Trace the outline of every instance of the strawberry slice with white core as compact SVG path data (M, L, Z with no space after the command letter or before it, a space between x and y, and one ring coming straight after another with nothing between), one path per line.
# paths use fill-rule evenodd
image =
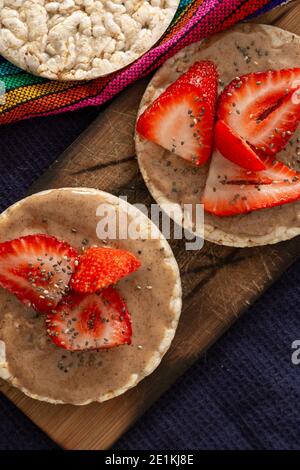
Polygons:
M70 278L75 268L75 261L78 255L76 250L67 243L59 240L52 236L40 234L26 236L13 240L0 243L0 286L15 294L21 302L37 310L42 313L46 313L52 310L60 301L62 297L68 289Z
M196 63L164 91L142 114L137 121L137 132L145 138L161 146L188 161L198 165L204 164L210 158L213 142L213 131L217 93L217 69L212 61L203 61Z
M220 151L223 156L243 168L253 171L260 171L266 168L263 162L250 146L223 121L219 119L215 127L215 146Z
M285 204L300 199L300 173L296 172L280 162L271 157L265 157L264 162L266 169L258 172L253 172L242 168L226 159L216 150L212 158L208 176L202 200L205 211L209 212L218 216L228 216L246 213L256 210Z
M131 344L132 329L130 316L125 303L114 288L110 286L98 294L82 294L74 292L71 293L63 299L56 309L56 313L48 315L46 321L47 331L53 342L60 347L72 351L93 350L106 349L125 344Z
M280 70L252 73L236 78L224 89L220 98L218 109L218 117L223 120L236 132L249 143L270 155L274 155L284 147L296 129L300 119L300 95L298 100L296 95L300 89L300 68Z

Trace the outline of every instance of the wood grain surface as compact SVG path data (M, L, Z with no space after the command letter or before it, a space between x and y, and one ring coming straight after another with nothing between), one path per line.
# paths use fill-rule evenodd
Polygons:
M93 404L83 407L52 405L32 400L0 380L0 390L6 395L54 440L66 449L108 449L162 393L214 343L260 294L290 265L300 256L300 237L272 246L247 249L238 249L205 243L204 248L198 252L185 252L183 241L171 241L171 245L180 267L183 286L183 310L177 333L170 349L159 368L149 377L124 395L102 404ZM119 195L127 195L129 202L140 202L148 204L153 202L140 175L134 153L133 132L138 105L148 81L143 80L130 87L115 99L32 188L31 192L43 189L70 186L94 187ZM275 10L255 22L272 23L300 35L300 5L298 1Z

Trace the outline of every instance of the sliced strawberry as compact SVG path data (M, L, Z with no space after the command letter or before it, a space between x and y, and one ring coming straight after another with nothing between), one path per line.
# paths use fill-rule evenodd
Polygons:
M246 142L223 121L219 119L215 127L215 145L224 157L243 168L253 171L260 171L266 168L264 163Z
M266 169L259 172L253 172L243 169L226 159L216 150L212 158L208 176L202 200L205 210L218 216L228 216L250 212L259 209L272 207L285 204L300 199L300 173L288 168L287 166L271 157L267 157L264 161Z
M251 73L235 79L225 88L220 98L218 110L218 117L223 120L243 138L253 145L270 155L274 155L282 149L296 129L300 119L300 99L295 99L295 95L300 89L300 68Z
M67 243L59 240L52 236L40 234L26 236L13 240L0 243L0 285L17 296L20 301L29 306L30 306L43 313L51 311L58 303L68 289L68 285L75 266L75 261L77 257L77 251Z
M270 155L274 155L284 148L297 128L300 120L300 88L296 91L292 91L282 100L280 106L272 112L263 120L255 124L252 128L250 137L248 139L254 147ZM299 91L299 102L293 96Z
M217 73L216 66L210 61L195 62L195 64L175 82L168 87L144 112L137 121L137 132L147 139L160 145L166 149L191 162L200 165L206 162L211 155L213 140L213 131L217 93Z
M139 260L131 253L125 250L115 249L111 248L93 247L86 250L86 251L79 259L79 264L77 269L71 279L70 286L76 291L84 293L93 293L114 284L124 277L137 270L141 264Z
M74 292L65 297L57 307L55 314L48 314L46 321L47 331L54 343L59 347L73 351L105 349L124 344L131 344L132 329L131 324L131 318L124 302L113 287L109 287L98 294L82 294Z

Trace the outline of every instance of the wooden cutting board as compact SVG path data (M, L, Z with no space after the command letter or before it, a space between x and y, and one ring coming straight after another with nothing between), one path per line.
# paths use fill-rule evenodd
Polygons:
M181 320L173 343L159 368L149 377L124 395L102 404L93 404L83 407L52 405L32 400L0 380L0 390L53 439L65 449L105 449L110 447L161 394L214 343L260 294L299 257L300 249L300 237L272 246L248 249L238 249L206 243L200 252L186 252L182 241L170 241L181 270L184 300ZM42 189L69 186L95 187L119 195L127 195L129 202L140 202L148 204L153 202L140 175L134 153L133 132L138 105L147 84L146 80L137 83L117 97L32 188L31 193ZM300 6L298 1L276 10L256 21L275 24L300 35Z

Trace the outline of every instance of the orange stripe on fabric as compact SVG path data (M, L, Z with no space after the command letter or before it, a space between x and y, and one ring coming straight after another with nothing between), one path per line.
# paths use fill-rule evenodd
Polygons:
M97 95L102 89L105 83L98 81L91 82L91 86L86 85L80 85L70 89L64 90L63 93L59 93L54 92L51 94L28 101L21 106L17 106L1 115L0 116L0 120L1 124L5 124L13 120L20 119L26 116L29 116L33 114L40 114L45 113L45 103L47 100L46 113L47 113L57 109L72 105L72 103L77 102L84 98Z
M100 92L101 90L111 78L111 77L89 82L48 82L36 85L34 87L30 86L14 90L6 94L6 104L0 107L0 112L6 115L11 110L20 105L26 106L35 101L41 102L39 101L46 99L52 95L55 95L62 105L71 104L71 102L66 99L71 96L71 92L76 92L79 99L80 98L84 98L92 92ZM2 123L2 117L0 113L0 119Z
M36 83L34 87L31 85L26 86L7 92L5 96L6 103L0 107L0 111L4 112L17 105L19 105L37 97L42 97L50 92L55 93L66 90L70 88L71 84L67 82L44 82L46 83L37 84Z

